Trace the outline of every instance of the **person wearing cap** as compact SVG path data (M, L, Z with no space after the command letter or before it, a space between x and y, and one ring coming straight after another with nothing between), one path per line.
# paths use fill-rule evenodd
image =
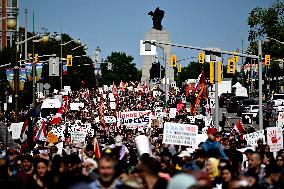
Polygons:
M201 149L206 150L204 151L208 154L207 155L213 156L217 158L225 159L229 159L228 158L224 152L224 148L223 147L219 141L216 141L217 129L215 128L208 128L207 133L208 139L201 145Z

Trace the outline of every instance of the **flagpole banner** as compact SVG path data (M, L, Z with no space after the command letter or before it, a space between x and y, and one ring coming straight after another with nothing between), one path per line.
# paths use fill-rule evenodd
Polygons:
M24 90L24 85L27 80L26 73L27 75L27 70L25 68L21 68L19 71L19 89L20 91Z
M267 143L270 147L270 152L276 152L282 149L283 149L283 137L282 128L280 127L268 127L267 130Z
M67 66L65 61L63 64L62 70L63 68L63 75L67 75L68 71Z
M7 68L6 71L7 80L9 83L12 89L14 89L14 72L13 68Z
M26 72L28 80L31 81L32 81L32 63L25 63Z
M181 145L185 146L189 146L194 147L198 145L197 142L198 142L197 138L198 134L198 126L196 125L187 124L173 123L169 122L165 122L164 126L163 135L163 143L166 144Z
M36 63L36 81L39 81L41 77L43 65L43 63Z

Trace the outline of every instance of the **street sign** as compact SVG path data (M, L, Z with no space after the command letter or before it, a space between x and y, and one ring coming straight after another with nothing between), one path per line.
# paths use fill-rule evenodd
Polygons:
M210 99L210 108L215 108L215 99Z
M49 76L59 76L59 59L58 57L56 58L52 58L52 56L49 60Z
M245 124L252 124L253 122L253 114L251 113L242 113L242 123Z

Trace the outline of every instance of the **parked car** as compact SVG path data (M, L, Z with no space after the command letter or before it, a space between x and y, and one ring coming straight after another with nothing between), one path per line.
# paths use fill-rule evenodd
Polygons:
M257 105L258 103L256 100L252 99L247 99L243 100L243 102L241 108L241 112L247 112L249 109L251 105Z
M284 103L284 94L273 94L271 101L272 101L273 107L281 106L282 105L283 107Z
M241 106L242 106L244 100L249 98L245 96L232 96L230 99L228 104L227 105L227 112L230 113L236 113L241 110Z
M219 104L219 105L221 108L226 107L229 101L230 97L235 96L235 94L233 93L223 93L220 95Z

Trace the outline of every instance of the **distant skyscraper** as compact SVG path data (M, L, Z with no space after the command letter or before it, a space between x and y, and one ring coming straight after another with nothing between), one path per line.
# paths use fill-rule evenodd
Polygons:
M16 20L16 24L17 22L19 11L19 0L0 0L0 9L1 19L3 19L6 21L6 44L4 44L4 46L11 47L15 38L15 30L11 30L13 31L7 29L7 21L11 18ZM2 17L2 5L3 1L6 1L6 14L5 16L3 15ZM1 37L0 39L1 43L2 44L2 33L3 35L2 27L0 27ZM0 47L2 51L2 45L1 45ZM2 20L1 21L2 24Z

